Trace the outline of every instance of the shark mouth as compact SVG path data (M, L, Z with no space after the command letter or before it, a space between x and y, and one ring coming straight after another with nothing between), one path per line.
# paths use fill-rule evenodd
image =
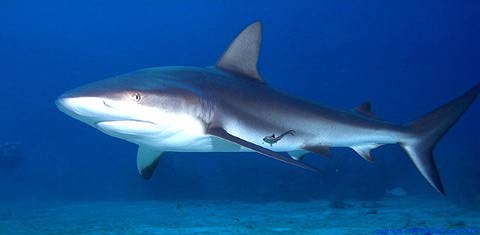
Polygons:
M131 135L134 134L151 132L157 129L153 127L156 127L155 123L149 121L137 120L110 120L108 121L102 121L95 123L95 126L102 130L110 132L115 132L115 133Z

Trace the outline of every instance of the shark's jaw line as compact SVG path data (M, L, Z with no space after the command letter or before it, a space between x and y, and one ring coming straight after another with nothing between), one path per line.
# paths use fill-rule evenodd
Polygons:
M139 123L143 123L148 124L155 125L155 123L150 121L137 120L133 119L120 119L116 120L107 120L94 122L96 126L108 124L124 123L126 124L130 123L132 124Z
M480 83L459 97L406 125L397 125L381 120L371 112L371 105L367 101L352 111L341 111L310 103L281 93L267 86L258 72L257 65L261 36L261 22L255 22L244 29L233 41L215 65L211 67L164 67L143 69L90 84L62 95L56 102L60 110L72 117L88 124L107 134L139 145L137 156L137 166L140 174L147 179L151 177L163 151L194 152L231 152L254 151L277 160L312 171L319 171L301 161L302 157L309 152L329 156L329 147L349 147L367 161L372 162L371 150L385 144L400 144L423 176L438 192L445 193L432 155L433 149L437 142L471 105L480 92ZM288 152L292 158L287 157L277 152Z
M114 120L100 121L95 123L95 127L102 130L107 131L113 131L119 134L132 135L140 135L143 133L149 133L153 132L157 129L155 123L148 121L130 120L127 119L123 120Z

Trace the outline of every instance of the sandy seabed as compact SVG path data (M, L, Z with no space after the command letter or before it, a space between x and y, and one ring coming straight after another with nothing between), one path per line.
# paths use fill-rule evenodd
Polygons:
M480 210L463 208L441 199L404 197L400 198L387 198L377 201L353 201L337 202L333 207L330 201L317 200L306 202L282 202L254 203L234 201L144 201L84 202L60 202L31 205L0 204L0 234L12 235L21 234L29 235L42 234L93 234L97 235L116 234L160 235L189 234L211 235L216 234L296 234L300 235L347 234L480 234Z

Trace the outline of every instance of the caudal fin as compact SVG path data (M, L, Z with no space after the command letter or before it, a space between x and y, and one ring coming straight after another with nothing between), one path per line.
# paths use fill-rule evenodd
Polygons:
M445 195L445 191L441 182L437 168L433 158L432 151L436 144L441 138L455 123L474 101L480 92L480 82L478 84L462 95L442 106L421 117L406 125L407 130L411 136L400 143L420 172L426 179L436 190Z

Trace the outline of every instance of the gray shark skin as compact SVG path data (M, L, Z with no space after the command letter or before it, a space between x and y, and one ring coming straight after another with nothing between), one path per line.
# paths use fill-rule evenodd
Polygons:
M61 95L56 102L59 109L69 115L109 135L134 143L138 145L137 166L140 174L147 179L151 177L163 152L240 152L253 151L283 162L316 172L317 169L302 162L303 155L311 152L327 156L330 147L350 147L366 160L373 161L369 151L385 144L399 144L406 152L420 172L438 192L445 194L433 157L432 151L437 142L460 117L474 101L480 92L480 83L459 97L406 125L397 125L379 119L371 112L369 103L362 104L354 111L341 111L310 103L274 90L263 81L257 70L257 65L261 36L261 22L255 22L247 27L238 35L215 65L211 67L161 67L144 69L85 85ZM267 143L263 141L290 131L295 134L288 134ZM289 152L290 158L278 152Z

